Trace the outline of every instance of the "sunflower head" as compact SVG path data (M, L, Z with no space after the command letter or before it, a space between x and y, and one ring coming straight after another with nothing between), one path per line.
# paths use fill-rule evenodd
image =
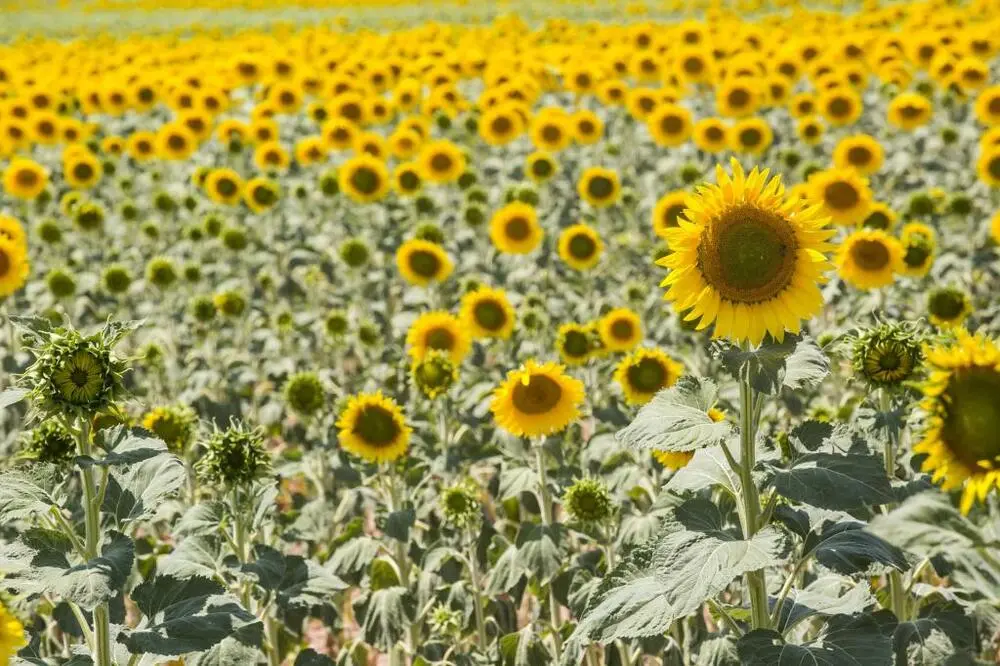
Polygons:
M446 351L431 349L420 359L414 361L411 367L411 376L415 385L427 398L434 399L447 392L449 388L458 381L458 368Z
M397 251L396 256L397 267L406 281L412 284L423 287L446 280L453 270L453 265L448 255L438 244L426 240L414 239L403 242Z
M204 451L195 466L198 475L207 482L230 488L250 485L255 481L268 475L271 471L271 459L264 445L264 433L258 429L250 429L241 424L231 424L227 429L214 431L202 445Z
M582 271L592 268L599 262L603 247L603 243L596 230L585 224L580 223L566 228L560 235L558 246L560 258L568 265L575 270Z
M604 315L598 323L598 330L604 348L610 351L624 351L632 348L641 342L643 334L641 319L635 312L626 308L617 308Z
M371 394L359 394L352 397L342 412L337 422L339 442L342 448L370 462L380 463L393 461L406 453L409 444L411 429L405 422L403 412L393 400L379 392Z
M111 265L106 268L102 274L102 283L104 287L109 293L118 295L127 291L132 283L132 275L127 267L120 265Z
M926 350L927 362L931 370L922 387L924 397L921 406L927 415L921 441L914 446L914 453L926 454L922 470L932 473L932 479L948 490L962 489L961 510L967 514L976 501L984 502L987 494L1000 483L1000 348L995 341L982 335L973 336L960 330L954 343L931 347Z
M420 223L413 231L414 238L434 243L441 246L445 240L445 234L443 229L437 223L430 221L426 221Z
M575 481L566 491L562 499L563 505L572 520L577 523L589 525L601 524L610 519L614 514L614 507L611 496L606 484L600 478L583 478Z
M283 391L285 401L291 410L303 416L310 416L316 414L326 403L326 391L318 375L313 372L302 372L291 375L286 381Z
M585 170L578 181L578 192L581 198L595 208L604 208L612 205L617 202L621 189L621 185L617 172L610 169L598 167L592 167Z
M825 213L836 224L852 226L861 222L870 210L872 203L872 194L867 181L854 169L835 169L814 173L809 178L809 185L812 199L822 205Z
M128 364L114 353L114 347L132 328L109 323L99 332L86 336L74 329L62 328L51 330L28 331L27 335L37 359L18 379L18 383L29 390L34 408L46 415L66 414L88 418L99 412L109 410L126 393L123 378L128 369Z
M440 506L445 522L455 528L463 530L476 528L482 520L481 495L481 490L470 478L442 490L439 501Z
M510 434L521 437L536 437L564 430L579 415L579 407L585 395L582 382L566 375L562 366L552 363L541 364L529 359L521 368L510 372L494 393L491 408L498 426Z
M827 242L833 234L817 206L801 208L798 199L786 197L779 178L768 180L768 172L755 169L747 175L736 160L732 160L733 177L718 167L716 173L718 184L702 186L691 199L680 226L663 231L671 251L656 263L671 270L661 285L668 287L665 297L689 320L700 319L699 330L715 323L714 336L760 343L766 332L781 341L785 330L800 331L800 322L813 316L823 305L818 285L829 265L825 253L831 249Z
M557 332L556 347L562 361L568 366L581 365L591 358L595 350L594 337L593 331L591 326L574 323L563 323Z
M536 249L541 243L544 233L538 221L537 213L534 207L519 201L515 201L506 205L494 213L490 223L490 236L497 249L501 252L509 254L527 254Z
M169 450L179 455L184 455L193 440L197 430L198 418L193 409L186 405L175 405L155 408L147 412L142 419L142 427L154 434L166 444Z
M240 291L235 289L231 289L218 292L211 298L217 311L227 317L234 318L238 317L244 314L247 308L248 304L246 296Z
M903 250L901 243L895 238L881 231L870 229L861 229L854 232L844 239L837 253L837 265L839 274L846 282L859 289L866 290L879 288L893 283L896 273L901 271Z
M366 265L369 261L371 254L368 244L361 238L354 237L346 240L339 246L339 254L342 261L350 268L360 268Z
M656 393L673 385L684 371L684 367L665 353L656 349L639 349L622 359L615 371L614 378L622 389L627 403L633 405L641 405L650 401Z
M958 288L946 286L934 289L927 295L927 309L930 321L939 328L947 329L954 328L962 324L972 311L971 299L966 292Z
M0 235L0 298L11 295L22 288L27 280L29 269L29 264L26 245Z
M906 323L893 323L881 324L863 331L854 338L852 345L852 365L855 375L862 379L874 388L897 388L914 379L921 368L923 357L921 336L914 326Z
M509 338L513 332L515 324L515 313L504 291L487 287L480 286L465 294L462 299L459 318L474 338L495 338L504 339Z
M24 434L22 455L26 458L40 462L61 465L69 463L76 454L76 439L59 418L48 418Z
M194 296L190 301L188 305L188 309L192 317L198 322L204 324L210 322L215 318L217 311L212 298L208 296L200 295L202 296Z

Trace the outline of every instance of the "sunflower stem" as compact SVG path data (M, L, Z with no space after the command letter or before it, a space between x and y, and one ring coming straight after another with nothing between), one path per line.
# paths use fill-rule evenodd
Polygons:
M890 595L889 608L901 622L908 618L907 602L907 594L900 571L893 569L888 573L888 582ZM891 480L895 478L897 441L898 433L895 428L888 427L884 443L884 460L886 476ZM890 393L883 388L879 393L879 410L884 415L888 414L892 409ZM886 511L892 510L893 504L886 504Z
M477 633L480 649L484 651L487 649L488 641L485 625L485 616L480 592L481 586L479 566L475 540L473 539L470 543L468 557L469 563Z
M100 514L101 510L100 499L92 465L84 465L81 470L84 494L85 536L85 554L88 562L98 557L101 539L100 524ZM93 618L95 642L95 662L97 666L111 666L110 623L108 606L106 602L98 605L93 612ZM91 426L88 418L79 417L78 442L80 456L90 457L92 453L91 440Z
M543 525L547 527L551 525L553 520L551 500L549 493L543 448L544 439L537 441L534 448L539 485L539 497L542 520ZM553 642L555 647L555 659L559 660L561 653L561 638L559 632L559 605L555 595L555 591L550 580L549 589L549 608Z
M740 463L741 497L743 505L744 531L744 538L748 540L753 538L760 526L760 502L756 485L752 473L755 463L756 426L754 392L750 382L749 368L740 373L741 454ZM765 574L762 568L746 573L746 584L748 589L751 609L751 623L753 629L770 628L771 623L769 614Z

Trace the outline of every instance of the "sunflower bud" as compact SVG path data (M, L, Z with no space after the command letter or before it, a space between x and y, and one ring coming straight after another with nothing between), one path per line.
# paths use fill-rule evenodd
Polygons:
M196 465L196 470L201 477L210 482L226 486L247 485L269 473L271 468L270 458L264 447L263 436L259 430L250 430L235 424L223 431L215 431L204 444L205 452Z
M318 376L311 372L302 372L289 377L284 386L284 396L286 404L294 411L304 416L310 416L320 410L326 402L326 392Z
M23 456L44 463L61 464L68 463L76 453L76 440L70 431L57 419L47 419L24 435L23 440Z
M576 481L568 488L563 497L563 504L572 519L576 522L586 524L600 523L609 519L613 512L613 503L607 487L604 482L596 478L584 478Z
M360 268L366 265L370 261L371 252L368 246L363 239L357 238L350 238L342 243L339 248L339 255L343 262L351 268Z
M433 399L446 392L458 380L458 370L447 353L439 350L431 350L422 358L414 362L411 369L412 381L426 397Z
M874 388L888 388L897 387L914 378L920 368L923 358L921 347L923 342L920 335L912 325L901 323L885 323L861 332L852 342L852 363L855 374Z
M482 511L480 497L480 489L470 480L466 480L444 489L441 494L439 502L445 521L450 525L458 529L475 528L480 524L482 517Z

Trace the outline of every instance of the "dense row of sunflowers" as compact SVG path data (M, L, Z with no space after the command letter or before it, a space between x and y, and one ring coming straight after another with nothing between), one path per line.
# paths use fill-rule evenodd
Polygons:
M433 23L392 31L350 30L350 23L59 40L30 36L0 46L0 299L5 322L0 425L8 470L0 478L0 659L33 664L301 664L428 663L749 664L962 664L994 659L1000 622L1000 563L994 554L1000 480L1000 258L1000 4L977 0L961 7L937 2L865 7L849 12L754 7L749 16L712 4L698 20L632 19L619 23L501 18L483 26Z

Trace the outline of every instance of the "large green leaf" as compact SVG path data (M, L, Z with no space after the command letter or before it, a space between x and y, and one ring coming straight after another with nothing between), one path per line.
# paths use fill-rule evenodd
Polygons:
M921 557L932 557L939 554L948 554L986 546L986 540L978 528L954 508L948 496L938 491L931 491L912 496L888 514L879 515L873 518L868 529L873 533L894 544Z
M500 473L498 498L502 500L514 497L518 497L522 492L533 492L538 490L538 473L529 467L505 467Z
M737 644L742 666L893 666L893 656L891 637L894 620L890 614L879 613L874 615L868 614L855 617L845 616L836 616L830 619L820 636L814 640L802 645L786 643L780 634L772 630L757 629L744 635Z
M841 522L825 525L817 539L807 539L806 546L821 564L838 573L849 575L853 574L876 575L884 572L890 567L904 572L909 566L902 550L866 530L864 523L854 522Z
M374 591L354 606L363 624L364 640L371 645L387 651L391 649L406 633L414 620L416 611L414 598L405 587L397 586Z
M685 375L670 389L659 392L650 402L643 406L631 424L617 433L617 439L634 448L676 452L689 451L713 445L725 440L734 429L728 421L715 422L706 413L715 404L717 397L717 386L710 380Z
M500 637L498 644L501 666L543 666L551 661L551 657L540 636L529 626L515 633L511 633Z
M517 538L518 559L523 569L532 573L536 578L544 583L559 572L564 563L564 557L562 545L566 535L566 530L560 523L546 526L533 523L522 523Z
M768 338L758 349L746 350L729 343L716 343L713 350L730 373L737 378L748 372L751 384L756 391L775 395L784 387L795 389L817 385L829 373L829 360L812 339L807 336L786 334L781 343Z
M894 501L892 486L884 470L882 460L875 456L855 454L834 454L817 452L801 456L787 469L773 468L771 483L779 494L791 500L826 509L837 510L846 510L887 503Z
M167 452L166 444L155 437L146 437L135 434L125 426L117 426L100 432L100 436L95 439L105 453L104 457L97 458L90 456L78 456L75 461L82 466L109 466L132 465L150 459Z
M727 442L696 451L689 463L675 473L664 487L673 492L697 492L715 486L725 489L731 496L736 497L741 486L739 476L729 463L722 447L729 446L729 451L735 461L739 462L741 454L738 446L730 446Z
M852 583L849 579L839 576L822 576L812 582L802 590L791 590L782 607L777 627L782 633L786 633L804 620L819 615L827 616L836 615L857 615L874 603L874 598L869 590L867 581L860 583Z
M61 498L54 489L56 469L51 465L37 464L28 469L11 470L0 475L0 522L5 524L28 519L47 512L53 507L59 505Z
M380 549L380 542L370 537L362 536L357 537L338 547L334 552L326 564L327 568L335 574L344 575L358 572L366 568L377 555Z
M530 573L523 565L516 546L511 545L504 550L490 570L488 580L487 591L491 594L495 594L508 592L514 588L524 576Z
M898 666L934 666L943 662L953 653L973 649L975 641L975 622L958 603L935 599L922 607L918 618L898 625L892 638Z
M49 592L59 598L74 602L84 610L92 611L98 604L109 601L122 592L131 570L134 560L134 542L122 533L111 532L103 545L100 556L85 563L66 570L63 575L50 580Z
M602 584L574 633L574 640L581 641L585 638L604 641L620 638L652 636L666 631L675 619L694 613L705 601L721 592L738 576L774 564L785 552L785 539L777 530L767 527L748 540L742 539L738 530L728 528L722 515L715 505L705 499L692 499L680 505L664 524L662 536L651 543L635 548Z
M186 472L180 460L174 455L164 452L133 465L116 469L109 477L102 509L107 513L114 517L119 528L147 519L155 514L161 503L184 485L186 478Z

